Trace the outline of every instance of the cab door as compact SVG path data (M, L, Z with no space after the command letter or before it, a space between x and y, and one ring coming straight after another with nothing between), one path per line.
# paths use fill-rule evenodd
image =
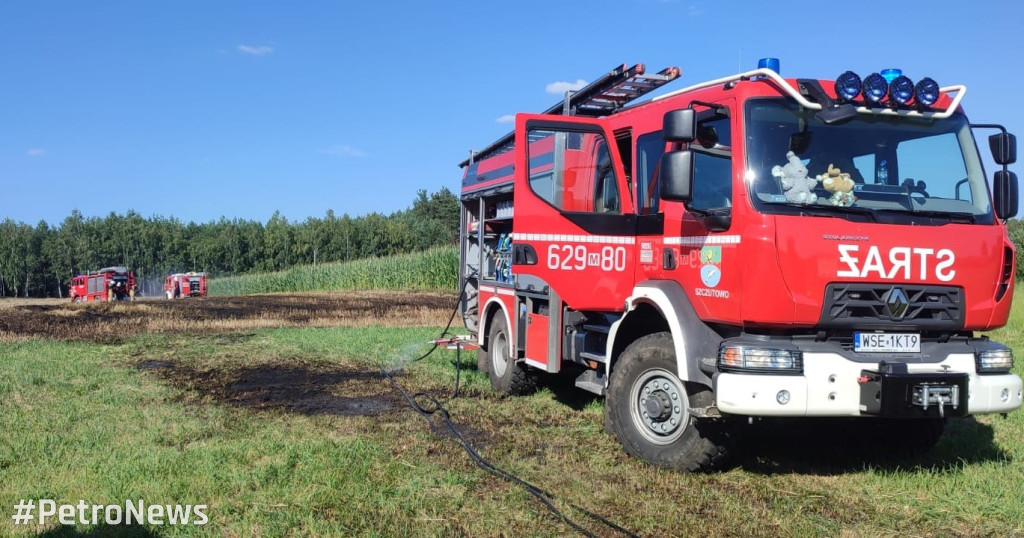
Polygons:
M744 275L757 274L757 260L743 260L739 221L743 222L742 205L734 206L733 201L744 192L744 166L741 152L740 121L733 98L696 104L696 139L687 145L693 156L692 199L684 205L678 202L663 203L661 209L665 216L665 245L671 252L661 270L652 271L647 277L677 280L690 295L693 306L701 319L734 323L740 316L740 293Z
M517 116L515 133L514 214L513 232L517 255L513 263L520 284L556 295L571 308L577 310L622 311L624 299L633 291L636 218L615 138L601 119L521 114Z

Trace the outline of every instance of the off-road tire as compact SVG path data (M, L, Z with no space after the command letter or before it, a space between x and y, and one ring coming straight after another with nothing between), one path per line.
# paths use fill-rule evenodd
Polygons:
M538 385L538 373L516 361L510 356L511 340L507 324L503 316L499 314L493 318L490 326L486 352L487 356L487 369L492 386L496 390L504 393L516 395L525 395L534 392Z
M698 384L681 382L676 374L677 364L671 335L667 331L642 337L628 346L619 357L612 370L605 409L607 426L614 434L627 453L659 467L695 472L721 469L726 465L731 442L727 423L721 420L697 420L689 414L689 407L707 407L713 403L713 395L707 387ZM658 416L643 415L653 409L647 405L648 400L659 402L651 405L661 408L663 404L667 405ZM666 432L659 431L664 425Z

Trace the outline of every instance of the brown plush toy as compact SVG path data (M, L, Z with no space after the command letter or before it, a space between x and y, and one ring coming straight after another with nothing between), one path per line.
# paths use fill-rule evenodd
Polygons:
M837 168L830 164L827 172L818 176L818 178L826 191L832 193L830 201L833 205L840 206L851 206L855 200L853 193L855 183L849 173L842 172Z

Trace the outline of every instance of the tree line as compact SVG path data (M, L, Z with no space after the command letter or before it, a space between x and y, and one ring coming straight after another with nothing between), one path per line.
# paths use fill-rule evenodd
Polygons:
M165 276L174 272L205 271L212 276L219 276L281 270L295 265L334 262L404 253L457 242L458 232L458 198L446 187L437 192L419 191L411 207L388 215L375 212L355 217L345 214L339 217L330 209L323 218L310 217L303 221L290 221L278 211L266 222L234 218L199 224L161 216L146 218L131 210L124 214L111 213L105 217L84 217L77 209L56 226L40 220L35 226L7 219L0 223L0 296L45 297L66 297L72 276L114 265L123 265L134 271L142 294L160 294Z
M0 223L0 296L65 297L70 279L75 275L114 265L124 265L134 271L143 294L160 294L164 277L172 272L205 271L213 277L280 270L297 265L344 261L404 253L456 242L458 233L458 197L446 187L437 192L419 191L410 208L387 215L376 212L354 218L346 214L338 218L330 209L323 218L310 217L303 221L291 221L277 212L265 223L253 220L224 218L201 224L157 216L146 219L132 210L124 214L111 213L105 217L84 217L77 209L55 227L42 220L34 226L7 219ZM1017 279L1024 279L1024 221L1015 219L1008 222L1009 235L1017 247Z

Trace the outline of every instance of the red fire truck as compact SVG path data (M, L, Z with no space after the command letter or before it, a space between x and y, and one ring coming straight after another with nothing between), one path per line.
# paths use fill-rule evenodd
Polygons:
M203 297L207 295L207 277L205 272L188 272L186 273L175 273L167 277L165 281L165 292L168 299L188 297Z
M605 396L605 425L630 454L662 467L693 470L720 467L738 427L763 417L856 417L895 449L926 450L940 438L947 417L1008 412L1022 405L1022 387L1010 348L977 334L1006 324L1014 288L1015 252L1003 222L1017 213L1017 177L1006 166L1016 161L1016 139L999 125L971 125L960 106L965 86L940 87L929 77L915 81L892 69L864 77L847 71L835 81L783 78L769 61L763 68L698 84L636 104L626 104L680 76L677 67L647 75L643 65L622 65L541 114L517 114L514 131L462 162L461 306L465 324L480 343L479 368L488 372L494 388L514 394L533 390L541 373L571 373L578 388ZM990 189L973 132L990 129L989 146L998 166Z
M91 271L84 275L79 275L72 278L69 290L69 294L73 302L93 301L123 300L134 299L135 281L134 274L125 267L121 266L114 266L101 269L95 272Z

